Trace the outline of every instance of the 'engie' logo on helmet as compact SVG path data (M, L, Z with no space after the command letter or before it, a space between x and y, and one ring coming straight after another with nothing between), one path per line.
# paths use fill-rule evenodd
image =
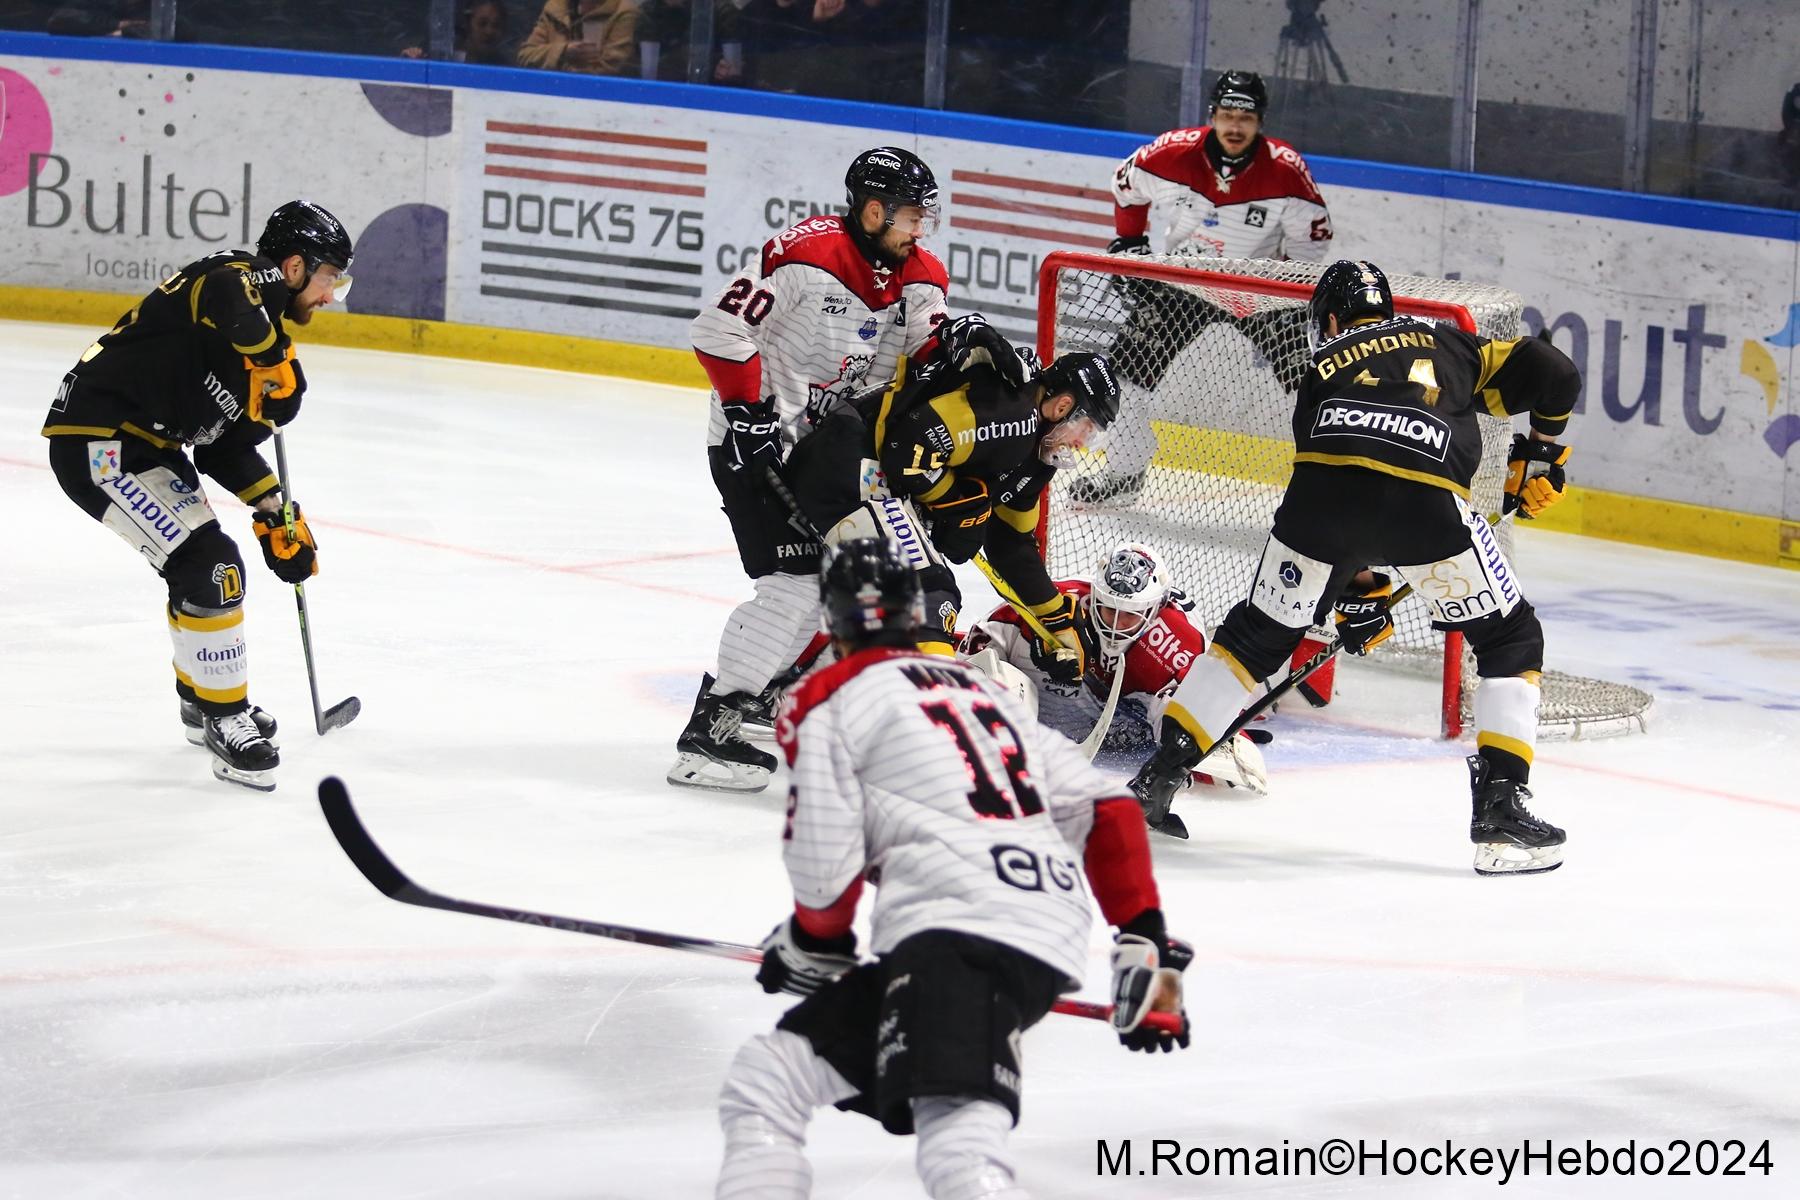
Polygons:
M1402 407L1353 402L1340 398L1326 400L1316 415L1312 431L1313 437L1342 436L1368 438L1409 449L1441 462L1446 460L1451 433L1447 424L1433 415Z
M877 152L867 155L865 159L866 163L885 167L897 171L903 169L903 165L898 158L891 155Z

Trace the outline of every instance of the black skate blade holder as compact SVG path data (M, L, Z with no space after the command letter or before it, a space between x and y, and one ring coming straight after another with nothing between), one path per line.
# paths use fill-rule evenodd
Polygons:
M303 583L295 583L294 588L303 653L317 735L323 736L332 730L348 725L360 715L361 706L359 697L351 696L327 708L321 707L316 665L311 639L311 628ZM278 479L283 497L282 512L288 538L293 539L296 531L295 509L283 434L280 428L271 424L276 455Z

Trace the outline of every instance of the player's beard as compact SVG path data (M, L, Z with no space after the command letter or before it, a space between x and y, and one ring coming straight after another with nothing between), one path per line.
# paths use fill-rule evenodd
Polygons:
M916 243L916 238L901 234L890 226L876 239L875 244L878 253L882 258L895 265L902 264L909 258Z

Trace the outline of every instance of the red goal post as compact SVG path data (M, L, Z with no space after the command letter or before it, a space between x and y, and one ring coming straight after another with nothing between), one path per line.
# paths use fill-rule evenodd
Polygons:
M1076 481L1105 472L1098 459L1053 481L1039 531L1040 547L1054 578L1091 576L1103 554L1121 540L1143 540L1165 554L1175 583L1196 603L1196 621L1209 630L1246 594L1292 466L1292 386L1311 363L1305 308L1324 264L1179 256L1121 256L1058 250L1045 257L1039 272L1037 349L1044 362L1080 349L1111 354L1125 388L1124 404L1149 413L1156 446L1139 493L1125 500L1078 505L1069 494ZM1473 663L1459 634L1431 630L1428 605L1416 599L1395 607L1396 635L1374 656L1384 663L1439 678L1443 736L1459 737L1468 719L1474 681ZM1506 289L1458 280L1391 274L1396 312L1450 324L1493 339L1520 336L1523 300ZM1650 697L1634 689L1547 672L1539 727L1549 735L1578 736L1641 728ZM1511 430L1504 422L1483 421L1484 451L1471 491L1473 508L1498 516ZM1510 557L1511 531L1503 526L1499 536Z

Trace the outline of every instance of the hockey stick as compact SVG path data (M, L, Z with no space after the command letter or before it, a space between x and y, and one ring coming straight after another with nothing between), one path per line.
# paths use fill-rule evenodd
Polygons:
M319 805L338 843L362 875L383 895L402 903L651 946L760 964L763 955L758 947L455 899L422 887L406 876L374 841L354 809L346 784L338 777L327 777L318 784ZM1053 1010L1068 1015L1106 1021L1111 1019L1111 1005L1059 998ZM1179 1033L1178 1014L1154 1012L1147 1015L1143 1023L1162 1032Z
M764 468L763 481L789 511L791 524L810 540L823 546L823 537L806 514L785 479L774 466Z
M972 560L1002 598L1045 644L1058 640L1013 590L981 552L977 553ZM1094 759L1110 728L1121 693L1124 672L1124 663L1122 658L1115 672L1109 694L1094 728L1079 747L1090 761Z
M316 667L310 634L310 625L303 583L295 583L294 587L303 651L317 734L322 736L355 720L360 714L360 700L354 695L326 709L321 708ZM283 434L280 428L272 426L277 462L278 479L283 497L283 515L288 539L293 540L296 532L295 510Z

